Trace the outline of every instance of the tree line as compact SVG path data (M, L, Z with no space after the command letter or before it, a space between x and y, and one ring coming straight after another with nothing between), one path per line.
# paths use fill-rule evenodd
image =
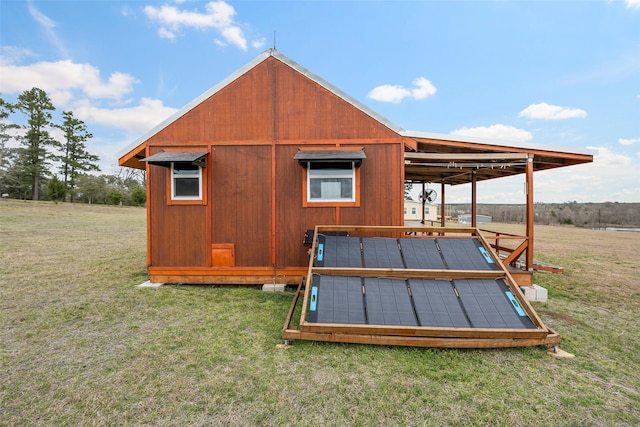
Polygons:
M60 123L53 120L54 105L44 90L35 87L21 93L15 102L8 102L0 97L0 194L4 197L23 199L113 204L144 205L146 198L144 172L120 170L119 174L111 175L99 174L98 157L87 150L86 144L93 136L88 130L84 122L75 117L73 111L63 111ZM54 138L54 133L61 136Z
M596 228L612 226L621 226L640 227L640 203L624 203L614 202L592 203L581 203L574 201L562 203L535 203L534 208L534 220L535 224L554 225L563 224L581 227ZM496 204L477 204L477 214L491 216L493 222L508 223L519 223L524 224L526 220L526 205ZM470 213L470 204L451 204L452 216Z

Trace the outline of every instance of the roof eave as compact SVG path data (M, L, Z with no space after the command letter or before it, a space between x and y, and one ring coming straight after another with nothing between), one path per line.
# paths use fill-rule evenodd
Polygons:
M271 56L270 49L262 53L248 63L241 67L217 84L203 93L147 132L135 140L121 151L118 155L119 160L119 164L123 165L122 159L130 155L132 151L135 151L148 140L155 135L186 114L194 108L230 84L238 78L243 75L266 59Z
M443 134L415 131L402 131L402 136L418 140L430 140L467 144L471 147L489 149L493 148L508 151L518 152L522 151L529 152L552 153L556 155L567 155L570 157L580 158L581 162L592 162L596 150L584 149L579 149L531 143L523 143L498 139L466 136L462 135Z

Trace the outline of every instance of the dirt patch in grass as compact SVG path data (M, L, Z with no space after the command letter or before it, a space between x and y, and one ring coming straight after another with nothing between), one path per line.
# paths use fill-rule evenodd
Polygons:
M538 313L542 315L547 317L565 322L569 324L583 324L582 322L568 315L563 313L559 313L547 310L539 310Z
M146 215L144 209L78 205L0 201L0 425L459 425L640 425L639 335L640 321L637 315L640 308L637 254L640 250L640 236L560 227L536 227L536 258L566 267L565 275L535 273L535 282L549 288L549 303L533 305L545 322L563 336L562 348L577 356L570 360L554 360L541 348L486 350L447 350L298 342L286 349L279 348L281 331L293 294L264 293L255 289L200 286L169 286L156 289L137 289L136 285L146 280Z

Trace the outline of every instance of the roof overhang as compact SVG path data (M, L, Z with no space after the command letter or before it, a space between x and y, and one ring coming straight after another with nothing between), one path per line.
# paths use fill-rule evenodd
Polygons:
M473 180L478 181L521 174L525 173L527 162L532 160L534 171L538 171L579 164L593 162L593 152L579 151L571 149L530 144L525 144L485 139L404 131L403 135L415 142L415 150L405 152L405 181L442 183L454 185L468 183Z
M146 166L141 160L145 158L146 148L146 141L142 141L137 143L137 145L128 148L126 152L120 153L118 156L118 165L123 167L127 167L145 170Z
M294 159L298 161L300 165L305 166L309 162L325 162L348 161L352 161L356 163L356 167L360 165L362 161L366 156L363 150L301 150L294 155Z
M147 162L148 164L166 167L171 167L171 163L186 163L202 167L206 167L206 157L209 152L181 152L169 151L167 152L160 152L140 160L142 162Z

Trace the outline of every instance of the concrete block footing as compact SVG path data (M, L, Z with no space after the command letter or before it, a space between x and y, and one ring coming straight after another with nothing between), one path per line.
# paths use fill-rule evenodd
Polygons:
M528 301L535 302L547 302L548 296L547 289L535 284L532 286L522 286L521 289Z
M286 284L263 284L262 290L268 292L284 292L286 287Z
M147 281L139 285L136 286L139 288L158 288L164 285L162 284L164 283L152 283L151 281Z

